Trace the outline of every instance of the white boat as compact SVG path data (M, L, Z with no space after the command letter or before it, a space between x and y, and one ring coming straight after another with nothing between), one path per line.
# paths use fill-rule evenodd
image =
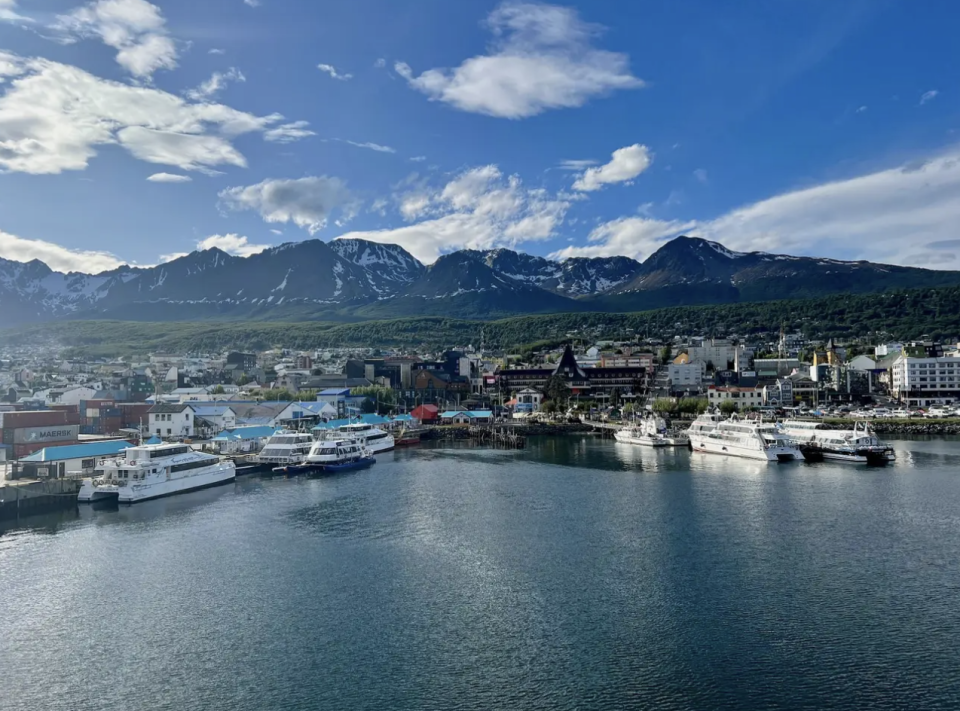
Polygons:
M663 418L655 414L650 413L637 423L624 426L615 432L614 437L617 441L622 443L656 447L675 446L687 446L689 440L685 435L669 432Z
M285 430L280 430L270 437L257 457L258 463L278 466L302 463L310 451L314 438L308 433L301 433Z
M801 456L798 446L770 425L759 422L742 420L736 415L725 421L718 414L707 413L698 417L688 430L691 445L694 451L770 461L791 461Z
M357 440L360 445L368 450L373 454L392 450L395 446L395 439L392 434L373 425L361 423L344 425L335 429L323 431L320 437L321 441L348 439Z
M788 420L781 424L782 432L799 444L803 457L808 461L832 460L881 465L895 459L895 454L892 448L878 439L870 423L865 421L856 422L853 430L829 429L819 423L814 423Z
M121 457L102 459L96 465L98 476L83 479L78 498L79 502L93 502L114 499L120 503L133 503L224 484L235 479L236 471L234 463L216 456L196 451L187 445L177 444L142 445L126 449Z

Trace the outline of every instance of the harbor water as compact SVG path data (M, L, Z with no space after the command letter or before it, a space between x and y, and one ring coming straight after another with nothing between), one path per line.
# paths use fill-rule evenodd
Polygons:
M269 480L247 477L224 487L123 507L27 519L0 534L0 709L94 711L141 709L191 710L469 709L958 709L960 693L960 440L894 440L898 462L878 470L839 462L772 464L671 450L649 449L588 437L530 438L524 451L479 449L461 443L383 453L369 470L317 479Z

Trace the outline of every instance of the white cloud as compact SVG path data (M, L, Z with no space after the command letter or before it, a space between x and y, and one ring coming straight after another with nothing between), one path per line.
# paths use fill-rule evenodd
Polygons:
M347 139L345 142L356 147L368 149L379 152L392 153L396 153L395 149L391 147L370 142L355 142Z
M270 232L276 235L281 235L283 234L282 230L275 229L271 229Z
M582 171L592 166L596 165L599 161L592 159L567 159L560 162L559 166L562 170L566 170L578 172Z
M346 73L340 74L333 65L320 63L316 67L321 71L327 74L334 79L345 81L352 79L352 74Z
M177 252L175 253L163 254L159 256L158 263L162 264L174 261L177 259L184 257L189 256L189 253L185 252Z
M197 242L197 249L202 250L217 248L230 254L241 257L247 257L261 252L270 247L270 245L260 244L253 244L249 242L247 237L233 233L222 235L213 235Z
M385 68L387 63L385 58L379 58L375 61L374 66L376 68Z
M415 156L408 159L412 162L422 162L426 160L426 156Z
M192 178L188 176L161 172L149 176L147 180L152 182L171 183L180 183L191 182Z
M527 118L551 109L580 107L593 98L606 95L616 90L642 87L644 83L630 73L628 55L595 49L591 44L602 28L582 21L574 9L532 2L507 1L496 8L486 20L495 39L488 53L470 58L454 69L430 69L416 77L408 64L397 62L394 70L415 89L427 95L430 99L444 102L464 111L511 119Z
M584 246L571 246L550 255L553 259L563 259L574 257L628 256L641 261L648 257L666 241L694 227L696 223L688 222L658 220L646 217L624 217L598 225L588 236L588 244Z
M932 100L938 96L939 92L938 90L930 90L923 93L920 98L919 105L923 105L928 102Z
M631 180L647 169L653 160L648 148L640 144L634 144L614 151L610 161L604 165L587 169L573 185L574 190L585 191L593 191L598 190L606 184L618 183Z
M336 177L319 176L296 179L269 179L255 185L229 188L219 192L222 205L228 209L236 211L251 210L258 212L267 223L284 223L291 222L313 234L324 227L331 212L351 200L351 196L344 183Z
M243 0L246 5L253 8L259 7L261 4L260 0Z
M29 22L29 19L16 13L17 4L17 0L0 0L0 21L17 22Z
M35 259L42 261L53 270L64 272L83 272L93 274L114 269L123 265L122 261L109 252L82 250L72 250L50 242L22 238L0 230L0 255L9 260L21 262L28 262Z
M271 142L275 142L285 144L294 142L298 140L316 135L313 131L308 129L309 122L305 121L298 121L290 123L283 124L264 132L264 139Z
M706 184L708 181L708 174L706 170L707 169L699 168L693 171L694 177L701 183Z
M208 50L208 54L213 55L223 55L225 54L225 50L218 48L210 48L212 49Z
M174 69L177 65L177 51L173 40L168 36L163 16L159 8L146 0L95 0L66 14L57 16L52 28L64 33L68 38L98 38L105 44L117 50L116 61L130 73L142 79L149 79L158 69Z
M943 251L949 246L957 247L956 226L960 221L960 148L955 147L922 163L912 163L856 177L788 192L731 211L714 219L697 223L623 218L600 225L590 234L587 247L571 248L557 254L595 256L620 254L642 258L652 252L664 239L682 232L715 240L734 250L808 255L952 269L960 268L954 252Z
M99 78L75 67L43 59L21 57L0 52L0 73L13 79L0 85L0 170L40 174L59 173L65 170L83 170L101 145L121 145L141 160L175 166L188 170L208 170L220 165L245 165L244 157L230 144L230 139L244 133L272 131L283 117L278 114L261 117L213 103L191 103L172 94L152 88L132 86Z
M442 187L427 189L422 186L416 191L400 197L400 213L409 220L421 219L420 222L399 228L347 233L341 238L361 238L379 242L400 244L420 260L430 263L443 253L462 248L486 249L501 246L515 246L526 241L550 239L563 221L570 202L549 195L542 189L526 189L517 176L504 176L496 166L490 165L469 170L457 176ZM416 182L416 175L404 183Z
M231 82L245 82L246 78L237 68L231 67L225 72L214 71L210 78L202 83L198 87L189 90L185 92L185 96L191 100L200 101L205 101L213 97L225 88Z
M861 113L865 112L869 109L866 105L862 105L856 109L856 113Z

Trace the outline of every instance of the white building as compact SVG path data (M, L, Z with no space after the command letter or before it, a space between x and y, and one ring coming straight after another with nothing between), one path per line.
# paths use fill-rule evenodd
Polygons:
M148 412L148 433L162 438L173 437L193 437L195 433L195 420L196 414L191 406L184 404L157 404Z
M882 344L875 347L875 356L879 358L896 353L902 353L904 345L900 343L889 343L887 344Z
M532 414L540 411L543 399L543 395L540 391L533 388L525 388L516 393L516 398L517 402L514 408L513 418L518 419L530 416Z
M872 371L877 369L876 361L865 355L858 355L846 363L847 367L852 370L859 371Z
M236 413L230 406L226 405L202 403L198 403L191 406L196 416L205 420L211 424L219 432L226 430L233 430L236 426Z
M735 402L741 411L751 407L758 407L764 404L764 394L762 388L752 387L739 387L733 386L729 387L715 386L711 386L708 390L708 401L710 405L718 407L724 402L729 400Z
M704 339L697 344L686 348L690 361L700 361L705 364L710 363L717 370L727 370L729 365L735 363L737 359L737 348L728 339Z
M893 362L891 392L909 406L922 407L933 404L954 402L960 395L960 357L919 358L902 355Z
M693 361L685 363L669 363L667 367L671 390L677 391L678 390L699 389L706 370L705 362L701 361Z

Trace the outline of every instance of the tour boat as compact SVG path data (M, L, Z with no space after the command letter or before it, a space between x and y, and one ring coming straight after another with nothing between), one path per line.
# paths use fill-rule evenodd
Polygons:
M236 475L235 463L217 456L195 451L189 445L176 444L141 445L124 450L122 457L99 459L95 470L100 475L83 479L77 500L81 502L94 502L112 500L122 503L133 503L224 484L234 480Z
M761 422L742 421L736 414L726 421L713 413L706 413L698 417L687 431L693 451L771 461L790 461L801 457L799 447L774 428Z
M687 438L681 435L672 434L668 433L666 423L660 416L650 413L637 423L630 425L626 425L615 432L614 437L618 442L644 446L661 447L678 445L685 446L689 443Z
M348 439L356 440L373 454L389 451L395 448L395 440L392 434L373 425L361 423L341 425L335 429L323 431L320 437L321 441Z
M864 421L856 422L853 430L828 429L821 427L808 427L811 423L786 421L782 427L783 432L798 441L802 454L807 461L821 461L825 459L872 465L884 465L896 458L893 448L878 439L871 425Z
M369 451L358 439L339 439L325 438L314 442L310 451L303 462L275 468L275 472L290 475L308 474L318 472L338 472L364 468L371 465L376 461Z
M285 430L279 430L270 437L257 457L259 463L267 465L281 465L297 464L302 463L310 450L313 443L313 437L308 433L296 432Z

